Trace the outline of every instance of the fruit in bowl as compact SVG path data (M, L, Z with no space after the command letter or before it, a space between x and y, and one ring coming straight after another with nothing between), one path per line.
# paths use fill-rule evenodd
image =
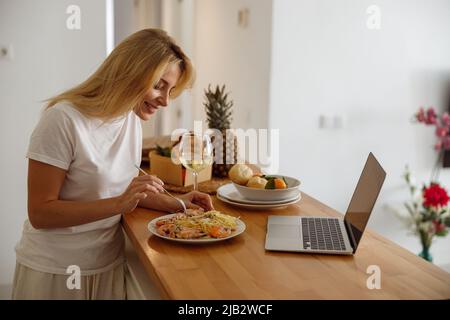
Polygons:
M300 194L298 188L300 184L299 180L291 177L276 175L269 175L253 174L252 169L244 164L237 164L231 168L229 176L238 192L244 197L250 200L271 201L282 200L294 198Z
M265 184L265 189L284 189L288 188L288 185L286 180L285 177L271 176L262 176L268 181L266 185Z
M250 178L246 184L247 187L263 189L265 189L266 186L268 182L264 177L255 175Z

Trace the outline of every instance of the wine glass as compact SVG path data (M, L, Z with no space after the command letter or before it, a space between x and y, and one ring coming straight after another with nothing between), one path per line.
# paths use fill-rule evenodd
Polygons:
M192 132L188 132L183 134L179 145L179 157L182 164L185 168L193 172L194 178L194 190L198 190L197 181L198 173L204 169L212 163L213 155L213 149L211 141L209 135L201 135L197 133Z

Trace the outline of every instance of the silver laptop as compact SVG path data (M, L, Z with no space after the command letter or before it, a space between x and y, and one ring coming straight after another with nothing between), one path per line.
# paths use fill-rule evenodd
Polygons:
M386 174L372 153L370 153L356 187L344 218L322 217L310 216L312 217L296 216L269 216L267 230L265 246L266 250L289 251L311 253L339 254L350 255L355 253L364 231L375 203L383 184Z

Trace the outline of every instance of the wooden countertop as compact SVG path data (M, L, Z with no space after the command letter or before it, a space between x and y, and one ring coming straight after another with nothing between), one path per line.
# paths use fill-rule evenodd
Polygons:
M369 229L365 233L354 256L341 256L264 251L267 215L296 215L341 216L336 211L303 193L301 201L282 209L262 211L251 211L230 206L213 197L215 208L231 215L240 216L248 227L242 235L226 241L204 245L186 245L165 240L151 235L147 229L147 225L150 220L165 213L138 208L123 217L122 223L144 267L161 292L161 296L168 299L450 299L450 274L429 263ZM366 273L369 265L378 265L381 271L381 289L368 289L366 283L370 274Z

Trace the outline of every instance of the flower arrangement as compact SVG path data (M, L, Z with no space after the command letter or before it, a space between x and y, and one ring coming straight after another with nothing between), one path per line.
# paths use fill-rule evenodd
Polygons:
M447 236L450 225L450 209L448 205L450 198L446 190L438 183L432 182L419 189L412 181L411 174L407 166L404 176L412 197L412 201L405 203L409 216L405 221L408 226L412 227L413 233L419 237L423 249L419 255L428 261L432 261L432 257L430 253L430 248L435 236L442 237Z
M414 234L418 236L423 250L418 254L427 261L432 261L432 257L430 253L430 247L435 237L443 237L447 235L450 227L450 207L448 206L450 198L446 190L437 181L440 165L443 155L446 150L450 150L450 116L446 111L441 115L437 114L433 107L426 108L426 111L422 106L414 116L416 122L435 127L435 135L437 139L434 148L439 154L430 179L430 183L423 184L421 188L417 187L413 181L409 168L407 166L403 176L409 188L412 199L410 202L406 202L405 206L409 214L407 218L401 217L412 230Z
M446 111L441 115L437 114L433 107L429 107L426 111L422 106L415 115L416 122L422 123L426 125L431 125L435 126L435 134L437 138L437 142L435 143L434 148L437 151L446 150L450 150L450 116Z
M450 117L449 113L445 112L440 115L436 113L433 107L430 106L426 111L423 107L420 107L418 112L414 116L414 120L419 123L425 124L427 126L435 126L435 135L437 139L436 143L434 144L434 148L438 153L437 160L432 170L430 180L433 181L438 179L440 166L443 160L445 151L450 150Z

